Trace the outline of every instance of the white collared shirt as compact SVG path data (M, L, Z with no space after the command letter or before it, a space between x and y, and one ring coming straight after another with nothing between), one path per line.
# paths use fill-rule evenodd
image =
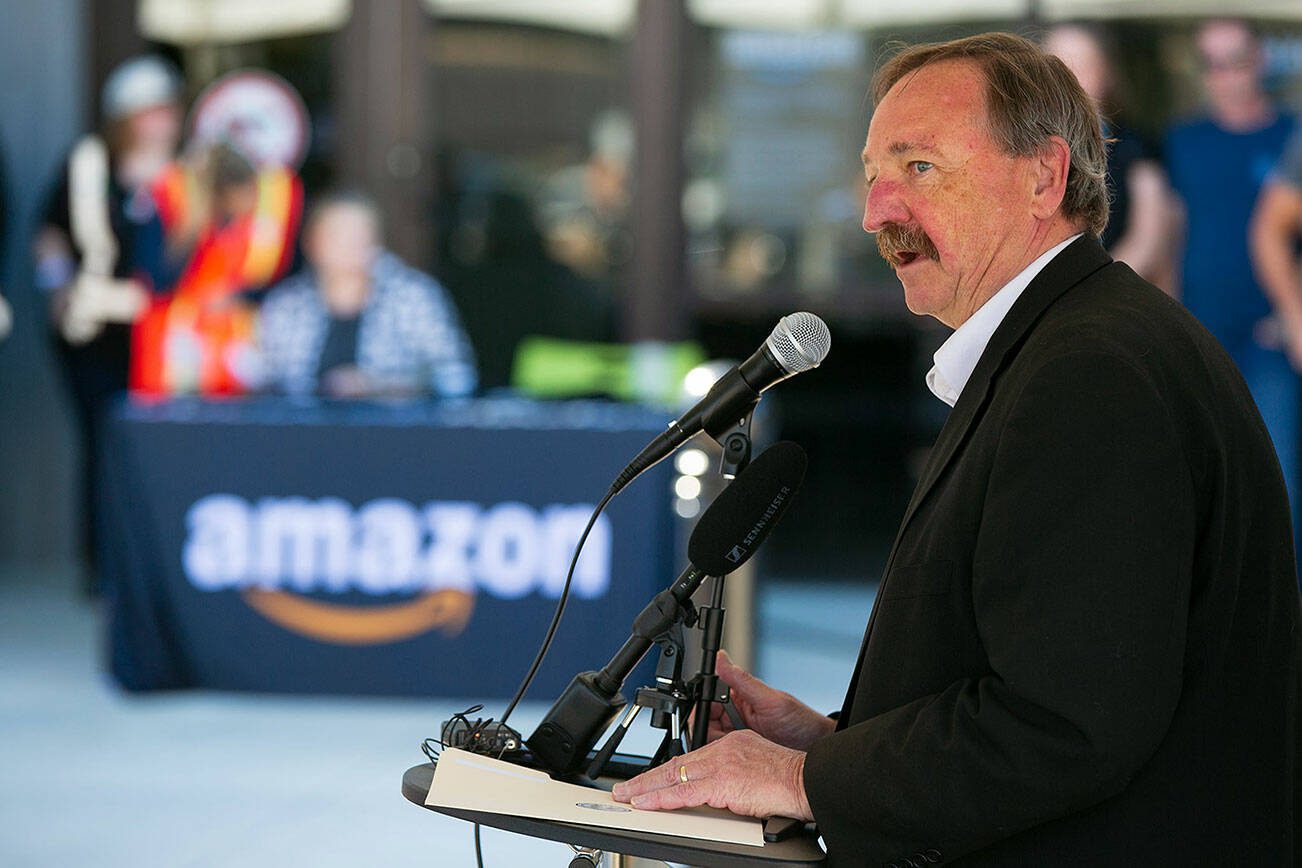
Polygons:
M1078 233L1049 249L1031 263L989 299L943 343L933 356L934 365L926 376L926 384L935 396L950 406L954 406L992 336L1013 305L1033 279L1056 255L1082 235Z

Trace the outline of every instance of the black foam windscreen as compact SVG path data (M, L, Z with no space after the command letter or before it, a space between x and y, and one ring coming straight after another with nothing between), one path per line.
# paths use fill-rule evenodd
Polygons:
M714 501L698 521L689 542L688 551L690 563L708 575L727 575L747 561L771 531L786 510L803 480L807 465L807 454L797 443L781 441L772 445L750 463Z

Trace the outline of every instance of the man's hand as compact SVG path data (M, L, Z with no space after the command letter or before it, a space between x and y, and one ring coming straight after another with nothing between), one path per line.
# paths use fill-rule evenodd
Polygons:
M1293 368L1295 373L1302 374L1302 321L1294 321L1287 322L1284 340L1284 350Z
M1302 308L1291 315L1273 315L1260 320L1254 325L1253 340L1259 346L1266 349L1278 350L1286 354L1295 372L1302 374Z
M726 652L718 651L716 669L720 678L729 685L731 700L747 726L769 741L803 752L835 729L835 721L809 707L788 693L776 690L732 662ZM735 729L721 705L712 703L708 741L714 741Z
M731 733L700 749L673 759L664 765L615 786L611 794L617 801L626 802L641 810L668 810L706 805L729 810L735 814L758 817L783 816L809 821L813 819L803 784L805 753L780 746L751 731Z
M1295 252L1295 246L1302 223L1302 190L1279 179L1266 183L1258 199L1249 228L1249 238L1253 269L1275 313L1277 336L1274 343L1264 340L1259 327L1254 335L1260 345L1283 349L1295 370L1302 374L1302 275Z
M149 293L139 282L131 279L118 279L84 272L79 274L68 289L56 297L53 304L56 320L65 339L75 345L85 344L97 337L107 323L130 323L136 320L149 304Z

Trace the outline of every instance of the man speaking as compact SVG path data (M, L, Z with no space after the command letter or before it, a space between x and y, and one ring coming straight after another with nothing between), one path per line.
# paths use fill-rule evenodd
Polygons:
M1174 302L1107 255L1096 239L1106 220L1105 150L1095 109L1065 66L1016 35L987 35L903 50L880 69L863 160L869 189L863 223L898 274L910 309L957 329L937 353L926 385L953 409L931 453L890 555L843 708L834 722L721 659L719 668L750 730L730 733L719 720L711 744L617 787L616 797L648 810L710 804L753 816L789 815L817 821L833 865L1293 865L1298 783L1299 602L1285 486L1270 441L1241 377L1215 340Z

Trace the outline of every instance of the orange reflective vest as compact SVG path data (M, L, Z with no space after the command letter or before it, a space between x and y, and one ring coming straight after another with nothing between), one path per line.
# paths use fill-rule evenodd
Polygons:
M193 253L172 293L158 297L134 326L130 386L134 394L157 397L188 393L209 396L234 395L247 391L253 352L253 309L237 296L247 289L268 285L284 275L292 260L302 211L302 185L291 170L270 166L259 171L256 204L252 212L221 225L209 224L200 231ZM166 232L173 234L194 220L193 175L178 167L164 173L155 186L155 195Z

